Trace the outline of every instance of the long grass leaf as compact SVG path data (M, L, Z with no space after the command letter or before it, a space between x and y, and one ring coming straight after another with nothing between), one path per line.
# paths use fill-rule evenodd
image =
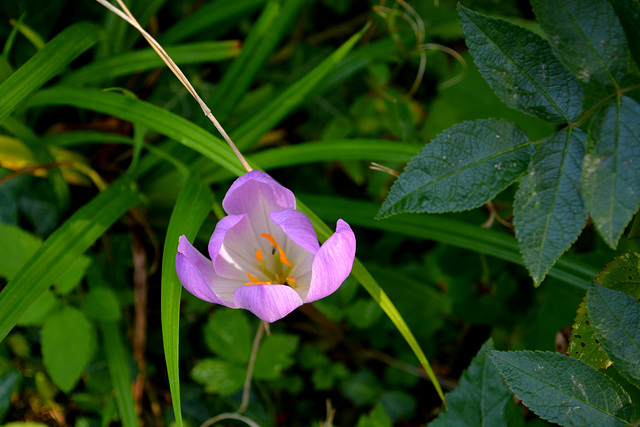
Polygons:
M95 44L98 39L99 32L96 27L88 23L78 23L68 27L50 41L37 53L3 82L0 86L0 123L13 111L20 102L50 79L56 75L75 58Z
M129 366L127 362L127 353L123 344L121 334L116 323L110 322L105 322L100 324L100 329L102 334L105 354L112 383L115 393L116 403L120 417L121 424L125 427L137 427L139 424L135 411L133 398L131 388L131 379L129 373Z
M142 201L139 194L131 182L125 180L115 183L77 211L50 236L46 240L39 249L0 293L0 341L2 341L30 306L68 267L76 259L119 218L129 209Z
M162 264L161 299L161 314L163 343L170 389L176 422L178 427L182 427L179 374L179 326L180 302L182 287L178 280L175 268L175 259L177 251L179 235L185 234L192 242L201 225L209 212L213 203L213 195L209 189L196 178L189 176L184 184L173 210L168 227L165 241Z

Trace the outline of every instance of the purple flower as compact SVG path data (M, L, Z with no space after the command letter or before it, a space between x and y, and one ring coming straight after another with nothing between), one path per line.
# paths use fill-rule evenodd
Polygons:
M335 292L351 272L356 250L355 236L348 224L338 219L336 231L321 247L309 218L295 209L296 203L293 193L279 184L264 172L254 170L237 179L226 194L222 204L228 215L219 221L210 240L208 249L211 260L205 257L190 244L184 235L180 237L176 264L177 274L184 288L200 299L234 308L245 308L266 322L273 322L285 316L304 303L312 302L325 297Z

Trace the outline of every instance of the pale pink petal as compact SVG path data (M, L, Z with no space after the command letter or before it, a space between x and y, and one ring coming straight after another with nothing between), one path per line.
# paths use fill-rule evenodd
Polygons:
M355 256L356 244L355 235L347 223L340 219L337 223L336 231L319 249L313 261L311 285L304 302L311 302L325 297L335 292L351 272Z
M256 250L260 247L256 239L254 231L248 219L245 215L230 215L223 218L218 222L210 240L208 250L213 263L214 269L217 274L226 278L246 281L247 277L246 273L250 272L255 275L255 269L258 267L255 255Z
M224 304L220 299L213 291L211 287L215 277L215 273L211 261L204 256L188 242L187 238L183 234L179 241L178 252L176 256L176 270L180 281L186 290L198 298L213 303Z
M269 211L276 210L280 210L295 209L295 197L291 191L279 184L264 172L254 170L238 178L232 185L226 195L222 203L223 207L227 213L232 215L243 214L251 215L257 209L264 211L260 214L266 219Z
M246 285L237 289L233 295L238 307L249 310L261 319L267 322L273 322L282 318L304 303L298 294L291 287L284 285Z
M316 233L309 218L302 212L295 210L286 210L284 211L272 211L269 216L274 223L279 226L290 239L299 246L315 255L319 248L319 245Z

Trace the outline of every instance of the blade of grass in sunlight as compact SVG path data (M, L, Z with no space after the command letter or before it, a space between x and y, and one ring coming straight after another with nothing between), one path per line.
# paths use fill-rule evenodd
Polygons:
M0 293L0 341L2 341L30 306L68 267L71 263L83 253L118 219L129 209L142 201L133 184L125 179L115 183L77 211L51 235Z
M185 182L173 209L166 234L162 264L161 305L162 331L164 351L173 406L177 426L182 427L179 373L179 329L180 303L182 287L176 274L175 263L179 236L184 234L192 241L204 220L211 209L214 199L210 189L197 179L190 175Z
M151 47L116 55L94 61L66 75L62 81L67 85L78 85L112 79L122 76L150 70L160 67L164 67L164 62ZM191 43L173 47L167 47L166 51L178 65L195 64L228 60L238 55L241 50L241 44L234 40L225 41L203 42Z
M3 82L0 86L0 123L11 113L22 100L57 74L74 59L97 42L99 33L96 27L88 23L77 23L65 29L50 41L37 53Z
M126 351L122 341L122 336L118 328L118 324L111 322L104 322L99 325L103 339L104 350L106 357L111 380L115 393L116 403L121 422L124 427L136 427L139 425L135 410L131 388L132 382L129 373L129 366L127 358L128 353Z
M260 16L243 43L242 53L231 64L218 84L208 104L215 106L216 117L219 121L224 122L233 109L249 88L270 57L301 8L305 0L297 0L284 2L280 0L270 0L264 7Z

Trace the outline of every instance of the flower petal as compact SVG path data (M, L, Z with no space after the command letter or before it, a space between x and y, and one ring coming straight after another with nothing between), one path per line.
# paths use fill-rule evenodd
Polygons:
M325 297L335 292L351 272L355 256L356 244L355 235L347 223L340 219L337 223L336 232L321 246L316 255L313 262L311 284L307 295L304 299L305 302L311 302Z
M237 289L234 293L234 297L235 301L239 307L249 310L261 319L267 322L273 322L282 318L304 303L299 296L291 287L284 285L246 285Z
M258 208L265 209L262 213L266 218L266 213L275 210L280 210L295 209L295 197L291 191L279 184L267 174L260 171L254 170L238 178L232 185L226 195L222 203L223 207L227 213L232 215L243 214L250 214Z
M255 255L255 251L260 247L257 241L252 227L248 219L245 215L230 215L223 218L218 222L210 240L208 248L215 272L219 275L227 278L246 281L247 277L246 272L254 272L256 262Z
M185 289L198 298L213 303L226 305L220 299L213 291L211 287L215 277L215 272L213 268L212 262L202 255L198 250L193 247L183 234L179 240L178 252L176 256L176 270L180 281Z
M272 211L269 216L274 223L279 226L292 241L312 254L316 254L319 249L319 245L316 233L309 218L302 212L295 210L287 210L283 211Z

